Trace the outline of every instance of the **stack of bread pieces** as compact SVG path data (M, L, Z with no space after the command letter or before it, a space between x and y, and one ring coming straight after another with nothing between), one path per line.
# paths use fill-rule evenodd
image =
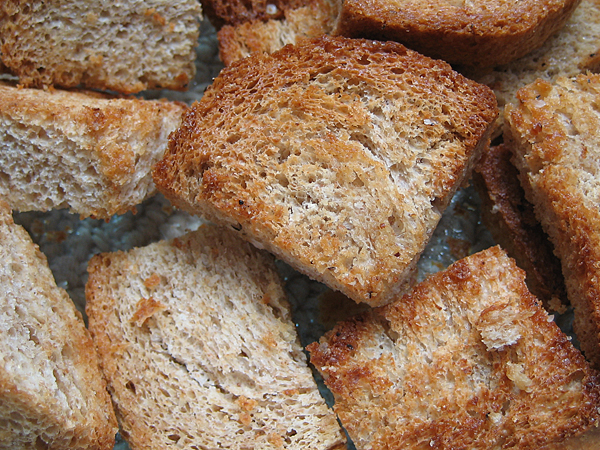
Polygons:
M118 2L6 1L0 7L0 130L0 273L4 286L0 322L0 448L112 449L117 431L131 449L292 449L296 450L387 449L598 449L600 444L600 146L595 131L600 124L600 76L588 72L598 67L600 0L444 2L379 0L250 0L125 0ZM43 254L24 229L13 221L12 212L64 210L84 218L110 219L131 211L158 193L174 207L207 221L196 230L127 250L99 253L87 261L85 319L54 279ZM418 263L454 194L473 180L481 198L482 218L498 244L470 254L418 283ZM281 270L282 264L361 305L358 315L337 311L338 322L315 342L301 343ZM148 89L185 90L193 81L201 15L213 25L224 67L196 103L146 99ZM552 315L573 311L575 335L566 335ZM334 399L325 401L323 382Z

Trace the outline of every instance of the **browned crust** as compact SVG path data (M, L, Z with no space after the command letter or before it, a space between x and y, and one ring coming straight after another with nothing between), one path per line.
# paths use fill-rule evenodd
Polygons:
M430 229L415 215L415 239L409 246L396 243L396 233L388 218L406 199L392 183L386 162L372 157L378 150L370 140L365 145L360 139L369 139L373 115L364 104L389 97L389 104L408 102L397 118L386 120L386 126L395 127L389 148L398 153L398 165L406 165L410 177L413 164L426 163L425 173L436 173L423 183L419 196L428 191L427 212L444 210L453 192L461 185L481 151L489 142L490 127L497 113L494 97L488 87L471 82L452 70L447 64L424 57L396 43L323 37L288 46L271 55L254 55L224 69L202 98L183 119L182 125L171 137L165 158L155 166L154 178L158 188L178 206L239 230L247 238L264 246L299 270L358 301L382 305L392 299L410 277L416 256L428 240ZM300 235L306 225L291 227L290 209L299 191L296 186L284 200L271 198L269 185L286 190L289 179L299 179L298 188L306 189L321 177L320 172L327 172L341 194L325 199L337 208L349 208L341 196L355 194L355 174L361 174L357 182L371 201L377 189L378 206L373 206L357 233L363 233L365 224L376 252L372 269L343 263L343 252L354 243L352 234L340 223L316 227L311 234ZM400 134L399 127L418 128L427 150L439 155L399 161L413 149L394 143ZM408 104L416 99L423 100L439 116L433 121L420 117L422 109ZM304 153L300 143L311 149L310 160L304 165L297 163ZM305 181L302 174L309 168L315 171L315 179ZM284 151L291 146L299 153L290 154ZM453 147L442 151L450 141Z
M482 201L481 208L482 220L491 233L495 241L500 244L527 274L526 281L531 292L543 301L547 309L555 310L568 303L560 262L553 252L553 247L534 213L533 205L526 200L525 195L518 178L518 171L511 162L512 152L504 143L493 147L484 153L473 174L473 180Z
M243 23L257 20L261 21L272 20L280 20L284 18L286 11L304 6L312 2L309 0L252 0L248 1L240 0L201 0L203 12L209 19L213 25L218 30L225 25L230 25L237 26Z
M478 449L501 448L537 449L582 433L597 423L600 394L597 375L528 291L524 282L524 274L498 246L459 261L445 271L432 276L398 301L340 324L317 343L308 346L312 362L322 373L336 400L334 408L356 445L372 449L403 448ZM487 324L497 331L505 327L518 329L520 335L515 342L491 348L483 340ZM522 378L513 370L520 367Z
M571 115L571 127L583 127L594 126L586 112L586 108L596 108L582 99L580 104L574 104L565 98L563 106L554 96L554 85L541 79L518 91L520 106L507 108L508 129L505 135L515 150L515 163L519 169L521 183L529 200L534 204L536 214L554 244L555 250L561 261L568 295L575 312L574 328L584 353L593 366L600 367L600 246L600 215L595 204L591 205L586 200L585 185L578 175L591 169L577 166L581 164L597 164L587 158L586 132L581 133L583 141L575 142L562 122L557 117L559 110L568 115L570 111L577 110L577 119ZM597 97L600 75L587 74L568 80L560 79L561 86L556 88L556 95L561 92L591 92ZM578 153L581 149L581 163Z
M344 0L336 33L346 36L396 40L426 55L445 60L453 64L482 67L489 67L507 63L524 55L541 45L553 33L562 27L578 4L580 0L548 0L544 1L494 2L476 3L469 8L459 4L415 1L405 2L374 0Z

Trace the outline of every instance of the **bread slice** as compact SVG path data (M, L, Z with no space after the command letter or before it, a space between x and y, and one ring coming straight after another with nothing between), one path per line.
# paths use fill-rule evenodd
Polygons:
M98 255L90 261L86 291L89 326L100 354L124 437L133 449L162 449L175 445L179 448L333 449L344 448L345 438L334 415L320 395L299 342L282 287L271 256L242 241L231 231L207 224L195 232L170 241L163 241L129 251Z
M236 25L224 25L217 33L219 44L219 55L225 65L229 65L234 62L245 57L254 52L263 52L272 53L288 44L295 44L301 39L317 37L331 32L334 28L341 4L338 0L309 0L305 5L292 9L285 9L283 18L264 21L256 19Z
M396 448L427 449L540 449L594 428L599 423L600 379L529 291L524 282L525 275L500 247L496 246L457 261L446 270L430 276L407 295L393 303L340 324L316 343L308 345L311 361L323 375L335 398L335 410L357 448L381 449Z
M166 147L168 134L180 124L185 105L166 101L148 101L131 98L113 98L90 92L74 92L54 90L21 89L7 84L0 84L0 194L15 209L21 211L46 211L58 208L68 208L84 217L108 218L114 214L127 212L156 192L151 173L152 166L163 154Z
M324 36L281 49L271 55L255 54L225 69L185 117L180 128L171 137L166 155L154 168L154 178L159 190L177 206L235 229L247 239L277 255L298 270L357 301L379 306L389 301L410 282L419 257L454 192L469 175L472 164L489 141L489 127L496 117L495 98L489 89L464 78L443 62L431 60L398 44Z
M552 241L557 255L561 260L568 296L575 313L574 329L586 356L596 367L600 367L600 209L600 190L598 183L600 176L600 141L597 130L600 125L598 106L600 99L600 76L591 74L568 78L559 78L555 83L539 80L521 89L518 93L519 104L506 107L507 129L505 135L515 154L515 165L519 170L521 183L530 202L534 204L536 215Z
M247 22L258 20L259 21L280 20L284 18L287 11L296 9L305 6L308 0L276 0L267 2L260 0L200 0L203 8L203 12L209 19L212 25L218 30L227 25L237 26Z
M483 70L471 70L462 72L467 76L492 88L497 97L500 111L494 136L499 136L502 132L504 119L503 108L507 103L517 103L516 92L522 87L533 82L538 78L552 81L559 77L573 77L580 73L588 71L596 72L600 71L600 43L598 39L600 32L600 0L582 0L564 27L551 36L542 46L526 55L508 64L491 69Z
M564 25L580 0L494 0L471 2L449 0L439 1L407 0L344 0L335 33L350 37L354 37L395 40L428 56L445 60L452 64L477 67L491 67L504 64L523 56L542 45L547 38Z
M511 162L512 152L505 143L492 147L484 154L474 171L472 180L481 200L481 217L484 224L490 231L496 243L500 244L515 261L527 273L526 280L529 290L542 301L547 309L555 311L564 311L568 301L560 261L553 252L553 247L534 213L533 205L527 201L518 177L518 171Z
M0 448L18 450L40 449L44 448L60 450L83 449L112 450L117 432L117 423L105 383L98 366L98 358L81 316L63 289L58 288L45 258L23 228L13 222L10 209L5 202L0 201L0 282L2 286L0 299Z
M18 0L3 0L0 4L0 56L4 64L18 77L21 84L30 87L58 86L65 87L82 87L128 93L133 93L153 88L185 89L195 72L195 49L198 39L201 8L197 0L183 0L176 2L161 0L125 0L117 3L68 0L51 2L40 0L25 2Z

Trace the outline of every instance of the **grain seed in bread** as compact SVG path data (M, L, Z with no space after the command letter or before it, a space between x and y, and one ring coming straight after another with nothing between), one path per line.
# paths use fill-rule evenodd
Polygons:
M58 288L45 258L23 228L13 222L10 208L4 201L0 201L0 302L0 449L25 450L46 448L60 450L112 450L117 432L117 424L109 395L98 365L98 358L81 316L64 290Z
M210 224L182 237L123 252L101 254L91 259L86 290L89 327L97 346L124 437L133 449L195 448L266 449L342 449L346 440L334 415L320 395L299 342L282 286L270 255L241 240L234 232Z
M382 449L539 449L594 429L600 419L600 381L583 357L528 290L524 281L525 274L497 245L458 261L445 270L431 276L397 301L340 324L319 341L308 346L311 361L323 375L335 398L335 410L357 448Z
M585 354L595 367L600 368L600 208L600 139L598 133L600 126L600 75L583 74L573 78L559 78L553 83L540 79L518 91L517 96L519 103L515 105L508 105L505 110L506 127L505 136L515 155L514 162L519 171L520 180L528 200L533 204L535 213L554 245L555 252L560 258L569 299L574 309L574 330Z
M178 130L172 134L166 155L154 168L154 178L159 190L177 206L237 230L243 237L272 252L298 270L357 301L381 306L411 284L417 261L455 190L469 177L472 164L489 142L489 131L498 111L492 91L463 77L441 61L432 60L395 43L324 36L281 49L271 55L255 54L224 69L201 99L189 111Z
M163 154L166 147L168 134L179 125L185 105L173 102L143 100L132 98L114 98L95 93L18 88L7 84L0 84L0 196L6 199L13 209L20 211L47 211L52 209L65 208L84 217L107 218L130 210L156 192L151 173L152 166Z

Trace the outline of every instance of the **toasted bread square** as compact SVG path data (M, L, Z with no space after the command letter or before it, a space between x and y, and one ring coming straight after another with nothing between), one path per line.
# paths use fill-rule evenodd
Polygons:
M202 13L198 0L183 0L175 2L163 0L86 1L68 0L44 1L3 0L0 4L0 60L18 78L21 84L28 87L40 87L59 86L65 88L82 87L130 94L153 88L185 89L194 76L197 44Z
M207 224L195 232L170 241L163 241L126 252L100 254L91 260L86 291L89 327L97 346L124 437L133 449L163 449L175 445L179 448L331 449L343 447L346 439L334 415L320 395L299 342L282 286L271 256L243 241L232 232Z
M545 448L594 429L599 420L600 390L598 375L527 289L524 280L526 274L497 246L462 259L416 286L412 292L392 303L340 324L319 341L308 346L311 361L323 375L335 398L335 410L357 448L382 449L488 449L517 448L522 450Z
M168 153L154 168L154 179L160 191L178 207L235 229L248 240L272 252L298 270L359 302L380 305L388 302L411 283L417 261L454 192L470 175L470 170L481 150L489 144L489 132L497 113L494 97L490 89L464 78L441 61L432 60L393 42L382 42L324 36L284 48L270 55L255 54L225 69L185 117L180 128L170 136Z
M46 259L24 229L13 222L11 211L7 204L0 200L0 310L0 449L27 450L42 448L62 450L112 450L117 432L117 423L105 382L98 365L98 357L80 314L65 291L57 286Z
M591 74L568 78L559 78L555 83L539 80L518 91L519 104L507 107L505 111L507 123L505 135L515 154L515 164L519 170L521 183L530 202L534 204L535 213L554 245L555 251L560 258L569 299L574 308L575 317L574 328L586 356L596 367L600 367L600 208L600 139L597 131L600 127L600 76Z
M549 36L563 26L579 3L579 0L509 0L466 1L446 0L442 1L424 0L344 0L335 33L351 37L395 40L426 55L459 65L479 67L491 67L507 63L526 54L542 45Z
M132 98L115 98L96 93L18 88L7 84L0 84L0 196L9 202L12 208L21 211L48 211L52 209L66 208L84 217L106 218L129 211L156 192L151 173L152 165L162 157L167 145L167 135L179 125L186 105L173 102L143 100Z

